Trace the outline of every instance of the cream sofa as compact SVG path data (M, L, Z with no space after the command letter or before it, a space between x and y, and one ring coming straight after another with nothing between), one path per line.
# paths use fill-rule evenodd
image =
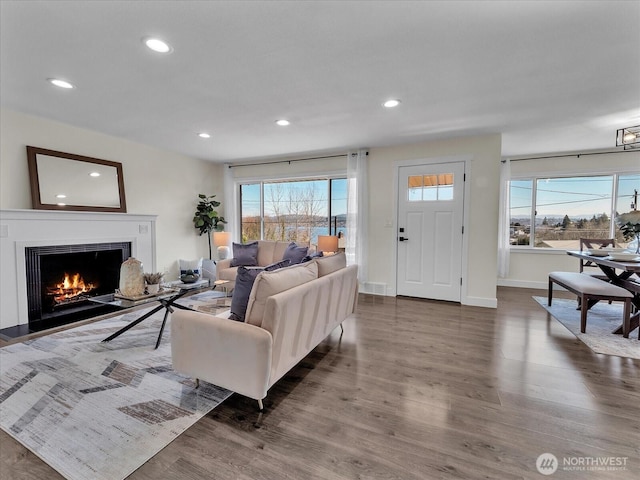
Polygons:
M268 389L311 351L351 314L355 311L358 291L357 266L345 267L344 253L269 272L263 272L258 275L251 291L244 323L195 311L177 310L171 316L171 342L173 367L176 371L208 382L257 400L262 411L262 399L266 397Z
M282 260L286 249L291 242L289 241L267 241L260 240L258 243L258 254L257 256L258 266L264 267ZM226 280L231 282L235 282L237 274L237 267L231 267L232 259L225 259L217 261L216 270L216 275L218 280ZM307 243L295 242L299 246L304 246L309 247L309 253L313 253L315 249Z

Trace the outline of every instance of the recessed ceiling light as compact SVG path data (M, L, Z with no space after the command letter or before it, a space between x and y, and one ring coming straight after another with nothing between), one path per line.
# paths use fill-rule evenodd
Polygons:
M284 119L279 119L281 120L277 120L275 123L280 126L286 126L290 125L290 122L288 120Z
M400 100L396 99L392 99L385 101L383 104L384 107L388 108L392 108L398 106L401 102Z
M156 52L161 53L169 53L173 50L171 46L162 40L154 37L146 37L142 40L148 48Z
M48 78L47 80L52 84L58 87L67 89L71 89L75 88L74 85L64 80L53 78Z
M211 137L211 135L207 133L203 132L201 133L199 133L198 136L204 139L207 139Z
M89 175L89 176L94 177L99 177L101 174L98 172L91 172Z
M57 197L55 198L61 199L66 198L66 195L64 194L59 194L55 196Z
M57 206L66 206L66 204L64 203L57 203Z

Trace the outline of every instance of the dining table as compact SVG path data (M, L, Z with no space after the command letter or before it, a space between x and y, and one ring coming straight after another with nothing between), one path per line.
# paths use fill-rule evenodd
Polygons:
M621 287L627 290L633 294L632 302L634 309L631 319L630 332L639 327L640 321L640 261L624 261L612 259L609 255L599 254L594 255L587 251L567 251L568 255L596 264L605 275L610 283ZM623 334L623 329L622 325L611 332L615 334ZM594 299L593 304L599 302Z

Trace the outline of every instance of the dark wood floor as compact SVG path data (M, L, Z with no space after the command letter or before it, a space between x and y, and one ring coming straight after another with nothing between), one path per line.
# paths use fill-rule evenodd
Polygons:
M569 471L560 469L548 479L640 479L640 361L594 354L530 298L546 292L500 287L498 309L469 307L443 302L361 295L357 316L345 322L344 336L337 331L270 390L263 414L258 414L255 402L236 394L192 427L132 475L131 479L239 479L243 480L386 479L541 479L534 462L541 453L552 452L562 463L564 458L626 457L626 471ZM0 479L53 479L61 476L1 431Z

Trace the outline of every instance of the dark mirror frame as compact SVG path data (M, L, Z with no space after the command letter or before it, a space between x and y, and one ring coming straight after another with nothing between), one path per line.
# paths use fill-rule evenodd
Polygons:
M117 212L126 213L126 202L124 186L122 163L62 152L30 146L26 146L31 189L32 205L32 209L79 211L108 212ZM62 205L47 203L42 203L40 191L40 179L38 171L37 155L43 155L81 162L103 165L116 168L120 205L119 207L104 207L92 205Z

